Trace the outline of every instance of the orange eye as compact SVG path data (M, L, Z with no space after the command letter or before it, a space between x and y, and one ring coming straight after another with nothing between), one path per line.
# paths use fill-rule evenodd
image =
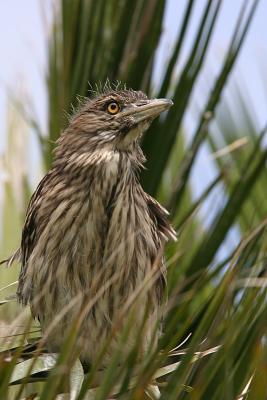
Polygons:
M113 115L117 114L120 110L120 107L118 103L116 102L112 102L108 104L107 109L108 112Z

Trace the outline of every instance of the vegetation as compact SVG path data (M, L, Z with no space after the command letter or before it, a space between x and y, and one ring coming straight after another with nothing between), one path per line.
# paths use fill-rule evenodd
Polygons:
M163 333L157 351L152 351L135 370L135 352L117 368L113 367L121 357L120 352L114 354L110 368L100 374L96 365L84 376L80 362L69 362L75 327L57 360L51 363L38 345L29 346L40 334L37 324L21 311L9 295L15 292L14 286L1 289L1 308L0 399L35 398L32 393L42 400L54 399L69 372L73 398L80 400L87 398L105 399L114 392L122 399L143 399L145 395L157 399L157 388L149 385L158 377L162 399L267 399L266 370L267 344L266 329L267 312L266 291L266 226L267 222L266 127L258 131L249 105L245 101L241 90L232 93L236 106L234 113L224 96L224 90L234 67L259 1L244 1L225 56L204 107L199 113L194 133L189 141L182 124L206 58L223 2L219 0L206 1L182 69L178 77L174 75L187 36L196 0L188 0L170 59L166 63L158 86L153 79L156 52L161 37L166 1L88 0L63 0L55 12L48 48L47 90L49 99L48 134L40 132L39 123L31 117L27 119L38 138L45 170L49 167L54 143L66 123L66 116L77 104L79 99L108 78L110 82L121 81L135 89L142 89L151 96L173 98L174 105L165 116L155 121L145 136L142 145L148 161L141 178L144 188L159 199L171 212L171 218L179 236L177 243L169 245L166 254L168 268L169 298L165 316ZM25 205L30 193L28 180L16 169L16 179L21 179L23 191L18 202L14 180L8 178L4 188L3 237L1 252L3 258L18 246ZM202 147L208 147L215 177L197 198L191 178ZM3 285L7 285L17 279L18 267L0 272ZM10 130L9 144L14 150L15 137ZM9 163L7 169L12 179L12 167ZM142 332L136 332L137 343Z

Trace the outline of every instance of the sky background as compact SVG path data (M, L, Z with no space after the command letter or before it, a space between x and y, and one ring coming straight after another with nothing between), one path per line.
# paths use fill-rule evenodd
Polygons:
M0 77L0 155L4 153L7 140L7 100L9 93L31 103L31 108L43 131L47 131L47 104L45 79L47 55L47 45L52 14L52 0L10 0L1 2L0 23L0 52L1 56ZM267 0L261 0L248 33L246 40L228 84L226 92L231 101L231 88L238 84L246 95L246 100L255 120L259 130L267 123L267 81L266 77L267 59ZM184 123L188 139L194 130L194 118L196 107L201 109L205 101L206 97L219 70L230 40L243 0L224 0L217 21L215 30L201 76L196 85ZM164 71L165 61L169 57L188 0L168 0L165 16L163 33L157 55L157 62L154 74L155 87L160 82L162 71ZM216 173L209 158L208 148L203 147L195 167L192 180L197 197ZM197 0L187 37L176 72L179 75L202 13L207 0ZM35 186L42 173L39 162L37 141L31 132L28 160L33 185Z

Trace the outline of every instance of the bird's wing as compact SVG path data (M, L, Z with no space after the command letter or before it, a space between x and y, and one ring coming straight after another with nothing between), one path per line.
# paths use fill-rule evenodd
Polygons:
M34 247L36 239L36 232L37 228L36 221L36 217L38 210L37 204L40 198L43 194L43 191L46 189L47 185L51 179L51 173L48 173L40 182L32 196L29 203L26 214L26 217L22 233L21 244L21 255L22 267L26 264L29 257Z
M30 201L26 212L26 216L24 226L22 232L20 252L21 269L19 277L19 283L17 293L19 300L23 302L23 300L20 295L22 289L27 268L27 263L30 256L35 246L37 239L37 233L38 227L37 223L36 218L38 212L38 208L39 199L43 196L43 192L48 190L47 189L48 184L51 179L51 173L49 172L40 182L32 196Z
M24 268L31 253L34 246L35 238L35 220L34 205L40 196L43 188L44 188L50 176L49 172L40 182L36 190L33 194L29 203L26 213L26 217L22 233L21 245L20 248L15 251L11 256L4 260L0 261L0 265L5 263L8 268L14 263L14 261L18 261L22 263L22 269Z
M156 227L158 235L158 241L159 249L162 248L163 243L170 239L177 240L175 231L172 227L167 218L169 214L167 210L162 207L156 200L147 194L145 194L149 212L150 216ZM165 297L166 281L166 267L163 255L159 264L160 274L158 278L156 283L157 293L157 298L160 305Z
M176 232L171 225L168 220L168 216L169 214L167 210L163 207L153 198L147 194L146 195L146 199L148 207L151 217L156 225L161 236L166 240L171 240L169 239L176 241L177 239Z

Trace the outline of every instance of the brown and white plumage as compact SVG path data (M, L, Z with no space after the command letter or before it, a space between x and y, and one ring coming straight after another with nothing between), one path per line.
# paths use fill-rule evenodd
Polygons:
M148 312L148 320L143 337L142 352L150 343L158 316L158 310L162 302L165 282L165 270L162 252L166 240L175 238L175 233L167 220L167 211L155 200L143 191L138 179L138 171L145 161L139 143L140 136L149 126L153 119L173 104L167 100L149 100L144 93L130 90L108 92L86 101L79 111L71 118L70 123L57 142L54 160L50 170L39 184L29 203L20 247L21 270L17 295L21 303L30 305L34 316L39 318L43 332L47 329L53 320L66 306L71 305L49 336L48 347L55 352L59 349L68 327L92 299L78 333L78 341L82 359L93 362L100 349L127 303L149 276L152 276L151 285L139 294L132 308L135 314L133 325L137 330L144 318L144 313ZM122 322L127 317L124 312Z

